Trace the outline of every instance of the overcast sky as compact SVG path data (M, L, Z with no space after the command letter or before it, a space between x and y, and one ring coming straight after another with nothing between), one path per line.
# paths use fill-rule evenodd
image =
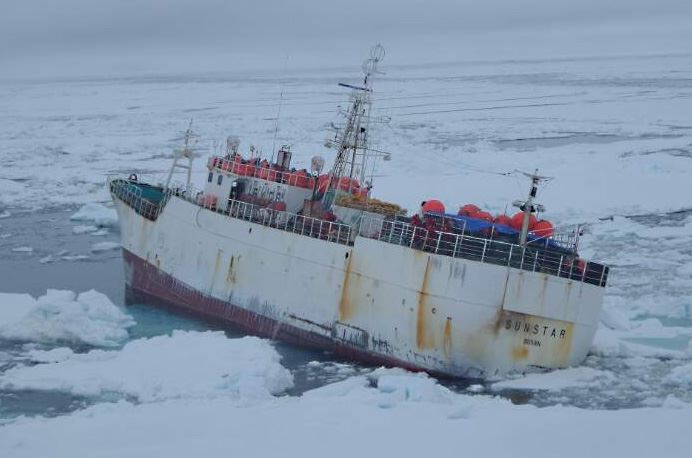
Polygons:
M3 0L0 18L0 68L5 76L42 73L46 74L153 73L191 69L227 71L239 65L255 68L279 68L287 55L293 66L349 64L347 60L361 56L370 44L380 42L387 46L389 63L483 59L491 60L570 56L692 52L692 0L366 0L321 1L304 0Z

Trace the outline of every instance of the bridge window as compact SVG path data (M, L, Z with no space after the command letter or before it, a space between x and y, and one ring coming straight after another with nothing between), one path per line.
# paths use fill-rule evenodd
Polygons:
M222 184L223 175L221 174L219 174L217 180L217 184L220 185Z
M208 182L211 183L213 178L213 172L209 172L208 178Z

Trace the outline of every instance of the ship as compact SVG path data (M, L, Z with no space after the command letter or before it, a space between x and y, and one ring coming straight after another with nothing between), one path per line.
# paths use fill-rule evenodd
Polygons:
M254 150L245 158L236 139L229 138L224 149L208 158L206 183L197 189L191 181L194 154L191 127L186 131L184 147L174 153L173 164L165 182L149 184L135 175L108 178L108 186L118 214L124 263L127 302L149 303L219 320L242 332L334 353L337 357L374 365L394 366L444 377L486 377L517 371L561 368L580 364L585 359L596 333L609 267L579 257L580 227L559 231L536 216L545 210L536 200L538 187L546 179L535 172L527 173L530 188L526 199L513 204L519 208L515 217L493 216L470 204L450 213L438 200L426 199L411 217L401 206L374 198L374 163L391 158L390 153L369 147L372 126L377 120L371 111L374 77L384 56L384 47L374 46L363 66L362 84L339 84L350 93L349 106L328 145L335 150L333 164L325 171L322 156L312 157L309 170L292 168L292 150L284 145L264 160ZM173 182L174 170L187 171L186 182Z

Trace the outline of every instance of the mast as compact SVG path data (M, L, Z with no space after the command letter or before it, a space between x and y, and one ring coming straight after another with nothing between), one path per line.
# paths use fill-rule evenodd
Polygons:
M192 130L192 125L193 121L191 118L189 124L184 136L184 146L182 150L175 150L173 163L168 174L165 186L167 190L170 186L173 174L175 169L178 168L186 169L187 171L186 189L190 190L191 182L191 175L193 158L194 156L191 148L191 144L194 140L194 134ZM184 157L188 159L188 164L179 164L178 161Z
M370 51L370 57L364 61L362 68L364 76L362 85L355 85L339 82L339 86L351 89L351 103L345 115L346 121L342 127L338 129L333 140L327 141L327 146L335 148L337 153L330 175L327 191L323 197L323 203L325 207L329 208L335 199L340 179L344 177L349 177L349 186L354 178L358 178L360 182L364 184L366 171L369 160L374 160L380 154L373 154L368 148L368 141L370 125L371 109L372 78L378 71L378 65L385 57L385 48L379 44L372 47Z
M552 179L549 177L538 175L538 170L537 168L533 174L524 172L522 172L524 175L531 179L531 183L528 198L524 201L516 201L512 204L524 212L524 214L520 236L520 245L525 246L527 241L531 214L535 212L541 212L546 210L543 205L535 203L535 199L537 195L538 185L542 182Z

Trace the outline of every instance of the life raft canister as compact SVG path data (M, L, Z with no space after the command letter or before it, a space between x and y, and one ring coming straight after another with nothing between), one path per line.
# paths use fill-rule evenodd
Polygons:
M522 228L524 217L524 212L519 212L512 216L511 223L511 227L516 230L520 231ZM537 219L533 214L529 214L529 230L531 230L536 223Z
M484 220L489 222L493 222L494 220L493 216L489 213L484 211L479 211L472 215L470 215L470 217L481 220Z
M476 213L481 212L481 208L479 207L474 204L466 204L459 209L458 215L461 216L471 216Z
M425 213L431 212L445 214L445 206L441 201L434 199L431 200L426 200L422 207L422 211Z
M512 218L505 214L499 214L501 215L497 215L494 219L493 222L498 225L510 226L511 227L512 222Z
M534 234L540 237L549 238L554 236L555 230L553 225L550 221L541 219L535 223L531 231Z

